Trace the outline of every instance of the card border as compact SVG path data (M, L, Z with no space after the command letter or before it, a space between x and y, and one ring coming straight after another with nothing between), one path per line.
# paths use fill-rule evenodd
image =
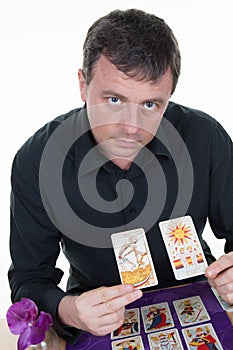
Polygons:
M141 328L140 323L140 309L138 308L130 308L132 309L127 309L126 308L125 313L126 311L137 310L138 326L138 332L136 333L134 333L130 335L114 336L113 337L113 332L111 332L111 340L115 340L129 337L133 336L140 335L141 331L140 333Z
M148 285L144 285L142 284L138 285L134 285L134 288L140 289L147 288L158 285L158 278L155 269L154 264L149 247L145 231L143 228L138 228L130 230L119 232L111 234L111 237L112 245L116 261L121 282L122 284L126 283L124 282L120 270L118 260L117 258L116 249L114 246L114 236L126 234L130 235L132 233L136 231L136 235L137 233L137 231L142 235L144 242L146 248L148 253L148 259L151 266L152 273L154 278L155 282Z
M174 320L171 313L170 307L168 303L169 302L163 301L165 302L160 302L152 304L146 305L140 307L142 320L143 322L144 329L145 333L150 333L155 332L161 330L166 330L175 327ZM156 329L148 330L146 328L144 317L143 310L146 309L147 309L152 306L161 305L161 304L165 304L166 308L167 308L168 314L171 320L171 325L169 326Z
M177 328L172 328L168 329L161 329L160 331L152 332L147 334L149 346L150 350L153 350L151 343L151 341L150 337L157 334L162 332L165 333L171 331L175 331L177 337L180 343L180 349L178 350L184 350L183 344L181 340L181 338L179 332Z
M137 336L134 336L130 337L132 336L125 338L121 338L117 340L112 341L111 344L112 350L117 350L116 349L116 348L114 349L114 345L120 341L129 340L129 339L131 340L137 338L141 339L140 340L140 344L141 348L140 350L145 350L141 335L135 335Z
M191 296L175 300L173 300L173 305L179 321L181 326L184 327L188 327L192 325L199 324L201 324L207 322L211 320L211 318L207 310L207 309L204 304L202 298L198 295L193 295L195 296ZM205 311L207 317L208 318L202 321L198 320L188 324L181 322L180 316L177 309L176 302L185 300L189 299L193 299L191 298L198 298Z
M200 327L204 327L208 326L211 330L213 335L216 339L218 342L218 344L217 344L219 348L218 350L224 350L218 336L217 335L215 330L212 324L210 323L206 323L204 324L200 324ZM195 326L183 328L182 331L183 337L185 341L186 345L188 349L188 350L192 350L188 342L187 335L185 332L190 329L193 329L198 327L198 325L195 325Z
M172 258L170 253L170 249L168 248L168 244L165 238L164 239L164 235L162 232L162 225L168 224L167 225L168 227L169 223L175 222L183 219L190 220L190 224L191 228L196 234L201 250L201 252L203 256L204 264L203 266L206 268L208 267L207 261L204 253L203 248L201 244L195 227L193 221L192 217L189 215L185 215L187 216L183 216L159 222L159 226L162 238L165 245L166 249L173 272L176 280L181 280L194 277L197 276L203 275L204 273L204 271L199 273L193 273L187 276L187 274L185 277L181 277L177 275L177 271L175 268L173 263L172 262Z

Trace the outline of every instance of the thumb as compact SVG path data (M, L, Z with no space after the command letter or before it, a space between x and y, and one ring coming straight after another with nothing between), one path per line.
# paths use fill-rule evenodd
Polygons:
M217 260L208 266L206 270L205 275L207 278L214 279L216 278L218 274L219 274L225 270L233 266L233 256L232 252L222 256Z

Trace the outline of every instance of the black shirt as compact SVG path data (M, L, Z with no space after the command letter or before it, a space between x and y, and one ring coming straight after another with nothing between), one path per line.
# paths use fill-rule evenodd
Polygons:
M226 238L225 252L233 251L233 162L232 141L220 124L205 113L170 102L155 138L140 153L127 171L118 167L99 152L89 127L85 108L74 110L51 121L34 134L21 148L16 154L12 169L11 228L10 244L12 260L9 275L13 303L24 297L32 298L41 309L52 314L57 332L69 341L74 340L76 331L68 327L63 327L56 317L58 303L67 293L76 294L101 286L108 286L121 283L110 239L111 233L119 232L141 227L145 229L147 238L159 283L158 288L189 282L194 279L176 282L165 248L158 225L160 221L187 215L192 217L208 263L215 260L201 235L208 219L216 238ZM56 261L60 251L60 244L70 264L70 275L66 292L57 287L64 273L56 267Z

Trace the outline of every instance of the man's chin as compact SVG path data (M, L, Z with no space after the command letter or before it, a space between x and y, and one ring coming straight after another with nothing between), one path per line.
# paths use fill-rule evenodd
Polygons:
M120 148L122 149L107 150L102 148L101 151L106 157L114 163L115 163L117 159L118 163L119 161L128 162L132 162L136 157L140 150L124 149Z

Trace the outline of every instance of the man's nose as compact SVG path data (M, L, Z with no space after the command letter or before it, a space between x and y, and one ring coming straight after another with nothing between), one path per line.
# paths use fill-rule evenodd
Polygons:
M126 108L124 110L120 119L120 126L123 130L129 134L136 134L138 131L140 124L140 120L139 105L135 104L127 104Z

